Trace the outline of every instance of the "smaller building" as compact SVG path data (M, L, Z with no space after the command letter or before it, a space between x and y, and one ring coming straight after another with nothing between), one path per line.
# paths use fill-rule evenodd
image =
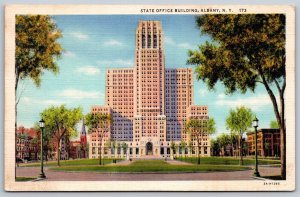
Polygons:
M80 140L74 141L70 141L69 148L69 159L73 159L88 158L87 142L87 138L85 126L84 120L83 122L82 129L80 135Z
M16 144L16 158L20 158L20 159L29 161L38 159L39 146L39 142L38 138L37 133L33 128L25 128L22 126L21 126L17 129Z
M257 148L258 156L271 157L279 157L280 155L280 130L278 129L261 129L257 131ZM255 134L254 132L251 132L247 133L247 140L249 152L249 155L255 155Z

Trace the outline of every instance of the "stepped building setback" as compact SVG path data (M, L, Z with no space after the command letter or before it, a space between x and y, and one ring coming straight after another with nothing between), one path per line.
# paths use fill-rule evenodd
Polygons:
M197 149L197 142L191 139L184 129L184 123L189 119L208 119L208 106L197 106L193 105L193 72L192 68L165 68L163 41L163 33L160 21L140 21L136 30L135 63L133 68L109 69L106 72L106 83L105 106L92 106L92 113L100 113L109 114L113 117L113 122L109 127L105 128L107 131L106 136L102 139L99 138L96 132L90 134L89 153L89 158L98 158L99 145L102 144L104 156L113 156L140 157L152 155L154 157L169 157L174 154L170 151L171 142L177 144L174 153L175 155L182 154L196 154L197 150L202 156L210 156L210 151L209 136L205 135L202 136L201 149ZM179 145L182 140L190 143L192 148L186 147L182 150ZM115 143L107 145L108 140Z

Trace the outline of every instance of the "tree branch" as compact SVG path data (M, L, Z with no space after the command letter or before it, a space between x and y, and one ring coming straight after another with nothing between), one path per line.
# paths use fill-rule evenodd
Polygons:
M263 83L271 99L274 109L275 114L277 119L280 124L281 124L281 118L278 108L278 106L276 98L274 95L273 91L271 90L267 81L266 80L261 67L259 65L258 67L259 75L260 75L263 81Z
M280 87L279 83L276 79L274 80L277 88L279 92L280 95L282 91Z

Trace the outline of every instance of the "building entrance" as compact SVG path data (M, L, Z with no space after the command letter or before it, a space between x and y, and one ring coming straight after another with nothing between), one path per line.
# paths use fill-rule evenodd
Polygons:
M151 142L148 142L146 145L146 155L153 155L153 146Z

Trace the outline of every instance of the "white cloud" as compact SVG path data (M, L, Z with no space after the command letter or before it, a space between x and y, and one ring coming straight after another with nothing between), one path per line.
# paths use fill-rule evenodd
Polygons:
M101 60L97 61L97 64L103 66L107 67L110 66L133 66L133 64L134 64L132 60L128 59L128 60L121 59L118 59L114 60Z
M253 110L258 111L263 110L263 107L270 105L271 105L271 101L268 95L263 94L259 94L256 96L241 98L233 99L229 97L225 97L225 95L223 94L219 94L218 96L218 100L216 101L216 105L221 106L225 106L233 108L244 105L245 106L249 107Z
M69 99L79 99L77 100L84 99L95 99L102 98L105 96L101 93L96 91L86 91L74 89L66 89L61 92L60 95L61 96L65 97Z
M65 56L70 57L75 57L76 56L73 52L69 51L65 51L64 54Z
M175 40L174 42L173 38L166 36L165 35L164 42L165 44L174 45L175 45Z
M185 49L191 49L192 48L191 44L190 44L186 42L182 43L180 43L179 42L178 47Z
M88 35L84 34L80 32L71 32L70 34L74 37L80 40L87 40L88 39Z
M185 49L189 49L193 48L191 44L187 42L177 43L176 42L173 38L166 36L165 37L164 41L165 43L166 44L172 46L181 48Z
M226 95L224 93L220 93L219 95L218 93L218 98L223 99L224 99Z
M125 45L121 42L117 40L112 39L110 40L109 40L105 42L104 43L105 46L120 46L118 47L123 46Z
M86 65L88 66L84 66L76 69L75 72L78 73L84 74L87 75L91 75L89 76L93 75L96 75L100 73L100 69L97 68L92 66Z
M20 104L21 102L20 106L23 105L33 105L37 106L38 105L45 106L54 105L56 106L68 103L68 100L63 100L51 99L47 99L45 100L33 98L27 97L23 97L22 99L21 97Z
M200 88L199 93L201 96L202 97L203 97L209 92L205 89L201 89Z

